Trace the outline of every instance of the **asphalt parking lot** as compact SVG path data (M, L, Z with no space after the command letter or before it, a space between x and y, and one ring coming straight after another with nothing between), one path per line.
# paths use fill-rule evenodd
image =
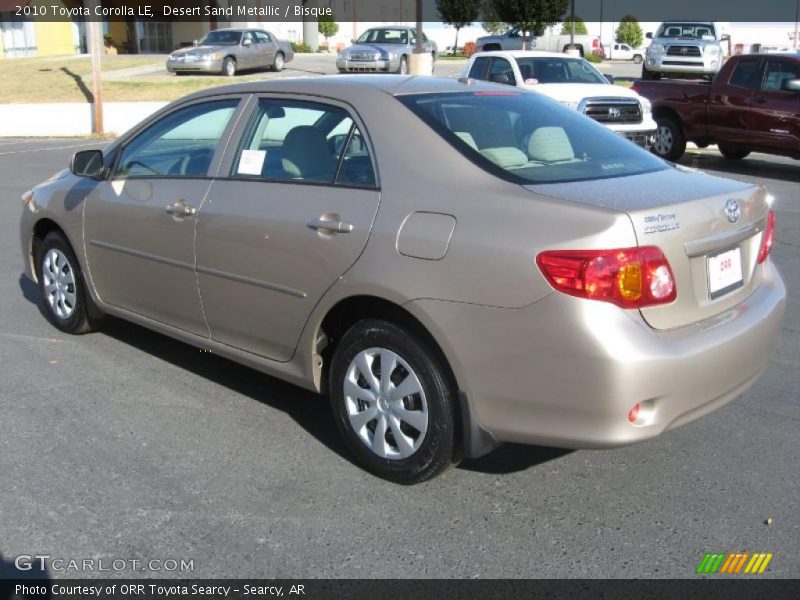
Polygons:
M800 162L756 154L738 163L725 162L713 149L689 151L682 163L725 176L765 184L774 195L778 222L774 257L789 287L790 302L777 357L761 380L747 394L710 416L647 443L610 451L572 451L508 445L420 486L402 487L374 478L353 464L338 436L325 399L129 323L113 320L102 333L72 338L51 327L39 313L35 285L21 275L18 223L21 193L67 164L71 152L96 145L88 140L5 140L0 140L0 351L3 362L0 403L0 551L7 562L19 555L44 554L60 559L193 560L194 571L176 573L124 571L105 575L226 577L459 577L691 577L706 552L773 552L767 576L800 578L800 443L800 302ZM50 572L57 577L94 574Z

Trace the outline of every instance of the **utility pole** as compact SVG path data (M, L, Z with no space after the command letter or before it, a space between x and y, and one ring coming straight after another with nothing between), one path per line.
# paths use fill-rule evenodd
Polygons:
M93 122L92 132L98 135L104 135L103 116L102 84L101 77L101 58L104 51L104 46L102 42L102 30L100 24L95 17L90 17L87 29L89 39L88 46L91 57L92 69Z
M800 31L800 0L797 0L796 6L795 21L794 36L793 47L796 52L798 49L798 39Z

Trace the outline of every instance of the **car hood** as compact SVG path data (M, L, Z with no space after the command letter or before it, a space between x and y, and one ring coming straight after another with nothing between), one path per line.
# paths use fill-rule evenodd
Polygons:
M171 52L171 56L179 56L187 54L211 53L228 49L236 46L228 45L200 45L196 46L192 46Z
M344 52L348 54L362 52L373 52L377 51L386 54L397 51L397 49L403 48L406 46L402 44L368 44L356 44L346 49Z
M639 99L639 95L634 91L624 87L611 84L589 84L567 83L551 83L545 84L522 85L526 89L531 90L542 94L561 102L573 101L579 102L585 98L604 97L618 97Z

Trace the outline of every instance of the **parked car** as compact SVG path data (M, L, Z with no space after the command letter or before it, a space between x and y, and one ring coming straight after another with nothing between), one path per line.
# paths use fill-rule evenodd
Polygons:
M473 55L462 72L461 77L507 84L541 93L605 125L611 130L644 147L649 147L656 129L656 124L651 115L650 101L630 89L612 84L613 78L600 72L585 59L555 53L532 51L514 51L510 52L489 52Z
M275 71L281 71L286 63L293 59L294 53L290 43L276 38L274 34L260 29L235 29L229 28L210 31L197 45L175 51L169 55L166 64L167 70L178 75L189 73L220 73L227 76L233 76L240 71L250 69L263 69L270 68Z
M411 27L377 27L366 30L357 40L353 40L353 45L338 54L336 62L336 66L340 73L364 72L382 72L407 74L410 57L414 52L416 47L416 29ZM425 51L431 53L434 63L438 56L437 45L423 33L422 45Z
M522 50L524 41L528 50L532 49L555 52L564 52L572 46L579 51L580 56L584 56L596 51L601 50L599 37L591 35L575 35L573 39L568 35L553 35L549 34L541 36L527 35L517 28L513 28L502 34L486 36L476 39L476 46L480 51L517 50Z
M614 43L604 47L604 57L609 60L631 61L638 64L642 63L645 50L641 48L634 48L627 44L621 43Z
M646 37L652 40L646 51L646 58L642 68L642 79L647 80L660 79L663 75L696 76L712 79L720 69L724 59L724 52L720 42L730 39L727 34L719 34L714 23L708 22L663 22L653 37L652 31L647 33Z
M61 331L84 334L98 327L104 313L126 319L329 396L336 425L359 462L376 474L406 484L432 477L463 456L479 456L503 441L602 449L645 440L711 412L741 394L763 373L778 343L786 290L769 256L776 222L763 188L674 167L592 121L539 94L486 83L445 78L379 76L276 79L204 90L172 103L104 149L77 151L70 168L24 194L20 228L25 274L37 282L45 315Z
M633 89L650 99L658 126L652 151L667 160L678 160L684 152L688 140L702 147L717 143L719 151L728 159L735 160L744 158L752 151L789 156L800 160L800 53L731 56L712 84L685 82L635 82Z

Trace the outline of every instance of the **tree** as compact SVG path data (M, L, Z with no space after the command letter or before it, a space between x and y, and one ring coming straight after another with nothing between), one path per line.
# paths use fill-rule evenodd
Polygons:
M639 47L643 42L643 32L636 18L630 15L627 15L622 18L616 31L616 43L626 43L633 48Z
M576 35L587 35L588 33L585 23L581 18L576 16L573 22L571 17L567 17L563 22L561 31L561 35L569 35L573 33Z
M561 21L568 6L570 0L487 0L492 6L494 11L501 20L518 28L526 35L532 33L537 36L543 35L546 28ZM523 50L527 43L523 40Z
M509 24L502 21L497 15L491 0L483 0L481 4L481 13L480 18L483 20L481 24L484 30L493 35L501 34L510 29Z
M482 0L436 0L438 10L443 22L453 26L456 31L455 42L453 48L455 53L458 47L458 38L459 30L477 20L481 10Z
M324 36L326 40L326 45L330 51L329 37L336 35L339 29L338 25L334 20L332 15L320 15L318 19L318 32Z

